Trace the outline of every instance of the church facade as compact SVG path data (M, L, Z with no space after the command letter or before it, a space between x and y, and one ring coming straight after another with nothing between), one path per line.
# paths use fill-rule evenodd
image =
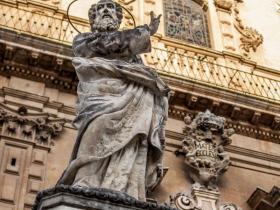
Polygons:
M168 204L180 209L193 209L201 207L206 210L226 209L261 210L276 210L280 208L280 63L279 53L280 33L280 1L242 0L118 0L124 9L124 22L121 29L132 28L149 22L151 11L163 15L158 33L153 36L151 53L143 54L142 58L145 64L155 70L170 87L168 118L165 131L166 137L162 174L162 178L148 195L148 201ZM76 90L78 85L78 79L72 64L73 53L71 47L73 39L78 33L90 31L87 15L90 5L97 1L43 0L1 0L0 5L0 182L0 210L30 210L34 204L37 192L54 186L68 164L77 134L72 122L75 117ZM219 168L222 172L217 174L217 189L200 190L193 187L197 175L190 169L192 159L186 156L195 149L190 149L188 136L192 136L196 139L207 131L196 132L204 122L225 129L221 134L211 129L211 139L220 138L224 141L223 148L215 149L216 145L203 142L196 144L195 157L199 159L199 168L210 168L211 162L219 157L227 162ZM191 208L186 200L194 204ZM197 126L193 131L190 125Z

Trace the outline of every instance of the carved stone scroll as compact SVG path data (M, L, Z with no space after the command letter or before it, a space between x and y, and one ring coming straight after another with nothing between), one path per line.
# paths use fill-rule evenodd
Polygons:
M241 18L240 17L240 12L238 8L238 3L242 3L244 1L242 0L235 0L234 10L235 18L235 27L241 35L240 39L241 43L240 47L244 52L244 56L248 57L251 50L253 50L253 52L256 52L257 48L263 43L263 35L261 34L255 29L244 25Z
M181 210L202 210L201 208L197 207L197 203L192 196L187 195L182 193L178 193L178 194L174 196L170 196L170 206Z

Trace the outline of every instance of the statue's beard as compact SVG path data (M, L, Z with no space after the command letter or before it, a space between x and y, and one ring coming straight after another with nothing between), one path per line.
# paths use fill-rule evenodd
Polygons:
M119 29L119 22L117 18L111 18L107 17L105 18L96 18L95 24L93 25L93 29L94 29L100 32L111 31L115 31Z

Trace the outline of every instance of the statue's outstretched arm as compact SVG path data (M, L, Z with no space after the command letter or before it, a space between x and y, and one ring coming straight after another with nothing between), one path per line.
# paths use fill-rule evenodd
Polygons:
M151 19L151 21L149 25L150 33L151 36L155 34L158 30L160 22L160 19L162 15L158 15L160 16L156 17L153 11L150 13Z

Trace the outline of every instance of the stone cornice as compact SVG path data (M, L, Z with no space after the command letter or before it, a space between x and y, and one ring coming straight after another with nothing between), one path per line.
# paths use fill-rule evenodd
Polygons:
M73 115L74 117L75 113L75 108L73 107L67 106L60 102L52 101L50 101L48 97L34 94L23 91L13 89L4 87L0 89L0 96L4 96L2 97L9 96L13 96L21 99L35 102L43 104L45 108L46 107L51 108L56 110L59 112L66 114ZM32 109L37 110L36 108L27 106L28 108ZM53 114L49 114L49 116L55 117L57 116ZM19 106L24 105L22 104L15 104ZM42 109L39 109L39 111L42 111Z
M227 145L225 149L227 151L234 154L245 156L257 159L266 161L268 162L280 164L280 156L278 156L270 154L247 149L231 145ZM184 138L184 134L168 130L166 130L167 144L167 150L174 152L175 151L181 148L181 144ZM176 141L170 141L167 139L171 139Z
M263 190L264 189L257 188L255 192L251 195L247 202L252 209L253 210L261 210L265 209L274 210L279 210L280 202L280 188L276 186L274 186L272 190L269 193Z
M233 121L229 121L233 127L236 125L237 132L256 138L265 139L279 143L280 117L279 108L279 104L273 101L265 101L261 98L244 95L217 87L208 86L197 81L189 81L162 74L163 79L168 83L172 90L170 102L170 116L182 119L188 113L195 113L209 109L217 115L225 117ZM8 40L2 42L1 49L3 53L2 61L0 64L0 74L8 77L15 76L44 83L48 87L55 88L61 91L76 94L76 90L78 81L71 62L71 48L68 46L58 45L28 36L15 36L14 32L4 31L0 31L0 36L4 39L9 33ZM47 107L53 108L65 114L74 115L74 109L70 107L66 107L59 103L46 101L49 99L28 95L29 98L43 104ZM24 56L15 55L22 50L25 52Z
M189 115L193 117L201 110L209 109L213 112L221 116L226 117L226 127L235 129L236 133L242 135L257 139L268 141L280 144L279 117L277 114L276 116L271 113L261 112L254 110L246 109L241 107L217 102L209 101L206 107L200 107L198 98L194 97L189 100L193 102L192 106L188 108L180 106L170 106L169 111L169 117L177 118L178 119L183 120L185 116ZM224 110L222 110L223 107L228 107ZM201 108L196 110L195 107ZM243 114L247 112L247 115Z
M60 118L52 118L49 114L45 113L29 113L26 107L22 106L18 108L18 110L13 109L2 103L0 103L0 118L1 132L1 136L8 138L18 139L23 141L27 140L37 145L46 147L50 148L54 143L55 137L59 135L62 131L64 125L66 121Z

